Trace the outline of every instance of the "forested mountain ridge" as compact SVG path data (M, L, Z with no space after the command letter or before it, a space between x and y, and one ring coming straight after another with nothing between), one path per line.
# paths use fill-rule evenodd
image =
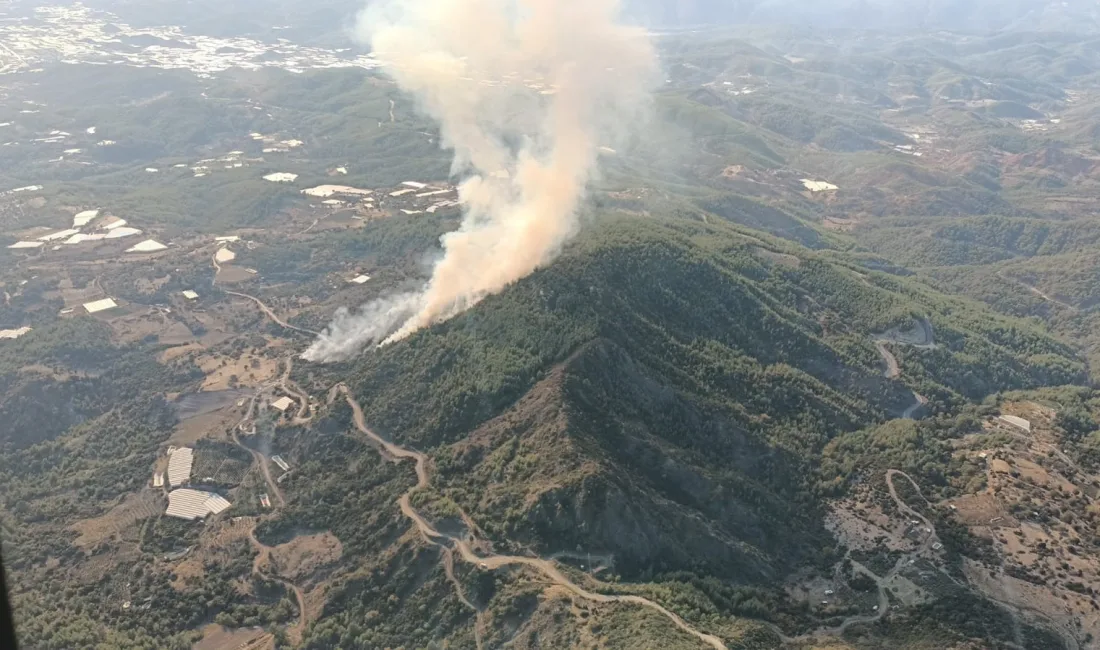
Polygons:
M111 242L0 249L0 326L19 338L0 342L0 525L23 639L32 648L363 648L713 648L766 649L1087 648L1100 623L1090 596L1100 590L1093 496L1100 454L1100 401L1091 388L1097 352L1096 130L1100 57L1092 38L1064 33L908 34L741 26L682 35L654 34L669 74L638 137L604 145L578 236L557 259L457 318L343 363L322 366L299 357L338 310L420 287L443 234L458 228L458 206L437 207L406 183L454 191L437 131L378 69L232 70L203 77L184 70L57 64L10 78L0 182L4 246L63 230L85 209L122 218L166 245L159 253L131 253ZM158 485L171 447L194 448L192 484L232 503L202 524L165 516L170 489ZM84 305L109 296L118 306L94 315Z

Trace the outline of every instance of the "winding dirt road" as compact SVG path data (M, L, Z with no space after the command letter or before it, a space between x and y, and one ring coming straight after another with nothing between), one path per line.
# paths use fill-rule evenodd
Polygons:
M897 380L901 374L900 366L896 356L888 349L887 344L906 345L922 349L931 349L935 347L934 334L931 323L924 319L917 320L918 338L907 336L903 333L897 333L893 330L875 336L873 340L875 347L885 364L884 376L891 380ZM902 419L915 419L916 413L928 403L927 398L912 390L913 403L902 412Z
M497 555L479 556L466 541L441 533L411 506L411 494L430 485L430 479L427 467L428 457L421 453L406 449L384 439L366 425L362 409L345 385L340 384L334 389L342 392L353 413L354 424L358 430L395 460L414 460L417 479L417 484L400 497L399 504L402 513L414 523L421 537L428 543L448 550L455 549L463 561L488 570L518 565L534 569L550 581L583 599L599 603L629 603L649 608L669 619L675 626L716 650L729 650L723 641L717 637L700 631L666 608L646 598L633 595L613 595L591 592L576 584L560 571L554 563L538 558Z
M268 391L278 386L287 392L298 395L301 405L295 419L307 422L312 419L312 414L305 418L305 413L311 408L308 398L289 378L293 365L293 355L288 355L285 361L284 371L279 379L262 385L250 399L245 415L232 429L231 438L235 444L249 453L261 469L269 494L275 498L275 511L286 506L285 496L272 476L268 459L264 454L245 445L240 440L239 435L249 424L255 432L254 417L258 400ZM304 592L294 582L264 572L260 567L269 560L272 548L260 542L255 535L255 529L264 518L258 516L248 532L250 543L258 552L252 567L252 572L266 579L279 582L294 593L299 607L298 622L292 627L288 627L288 634L296 645L300 643L308 621L308 617ZM259 299L249 295L227 290L228 294L248 299L256 303L268 318L286 328L308 334L316 334L290 325L283 321ZM214 258L215 280L220 267Z
M1045 301L1062 307L1073 312L1079 312L1080 308L1053 297L1038 288L1018 279L1007 275L1002 271L998 271L996 274L999 278L1022 287Z
M304 592L291 581L266 573L260 567L268 561L272 548L261 543L255 536L255 525L248 532L250 543L258 550L258 554L253 563L252 572L267 580L279 582L294 593L298 603L299 611L298 623L292 629L288 629L288 633L296 644L301 641L302 635L308 622L305 597Z
M269 319L284 328L304 334L312 336L319 336L320 333L309 329L297 327L290 324L280 318L262 301L258 298L247 294L225 290L226 294L246 299L254 302Z

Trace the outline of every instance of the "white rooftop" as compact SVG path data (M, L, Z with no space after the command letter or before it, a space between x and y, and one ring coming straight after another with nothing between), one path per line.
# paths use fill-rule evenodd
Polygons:
M189 300L196 300L199 298L199 294L192 290L182 290L182 295Z
M427 187L427 184L418 182L410 181L406 181L401 183L403 185L407 187L413 188L418 190Z
M235 235L231 235L229 236L223 236L215 237L215 241L220 243L237 242L240 240L240 237Z
M83 306L86 311L91 314L115 308L119 305L112 299L107 298L101 300L85 303Z
M193 462L193 450L190 448L178 448L170 452L168 468L168 479L170 486L176 487L185 483L189 480Z
M78 228L83 227L99 216L99 210L86 210L74 215L73 227Z
M111 230L127 225L127 220L116 217L110 217L104 225L104 229Z
M64 244L68 245L79 244L84 242L102 240L106 238L106 235L101 233L91 234L78 233L63 242Z
M229 508L232 504L224 498L214 493L186 488L169 492L169 504L165 514L169 516L190 520L205 518L208 514L217 514Z
M61 239L66 239L74 235L79 233L79 231L75 229L67 229L39 237L38 240L45 242L53 241Z
M812 192L830 191L839 189L838 186L832 184L824 181L818 181L807 179L800 179L805 188Z
M1017 427L1025 431L1030 432L1031 430L1031 422L1021 417L1010 415L1003 415L999 418L1006 423Z
M0 339L17 339L33 330L29 327L22 327L17 329L10 329L0 330Z
M285 396L271 403L272 407L282 412L286 411L295 404L294 400L286 396Z
M130 227L118 227L110 230L106 235L105 239L117 239L137 235L142 233L142 230Z
M164 250L168 248L167 246L159 242L150 239L137 244L126 250L126 252L154 252Z
M364 284L370 280L370 275L360 275L350 280L349 282L357 284Z
M26 249L39 248L45 243L41 241L20 241L8 246L9 249Z
M322 198L327 198L337 194L356 195L364 196L372 194L373 190L361 189L348 186L334 185L322 185L313 188L309 188L301 191L304 194L315 197Z
M274 173L263 176L263 179L272 182L292 182L299 178L297 174L285 172L277 172L279 173Z

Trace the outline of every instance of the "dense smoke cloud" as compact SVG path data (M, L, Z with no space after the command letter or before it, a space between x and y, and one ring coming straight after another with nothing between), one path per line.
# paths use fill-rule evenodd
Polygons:
M367 344L399 341L417 330L452 317L552 260L578 228L577 210L594 173L599 146L637 118L657 74L656 54L644 30L619 24L619 0L390 0L372 5L363 15L359 28L398 85L418 99L420 108L439 122L444 146L454 150L453 174L462 179L458 190L465 214L459 229L442 237L443 254L422 292L365 306L358 314L342 313L304 356L315 361L345 360ZM408 315L400 324L392 321L398 312Z

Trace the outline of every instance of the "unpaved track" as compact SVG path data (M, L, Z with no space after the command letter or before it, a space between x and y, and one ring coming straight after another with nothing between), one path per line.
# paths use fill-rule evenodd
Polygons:
M266 391L278 386L291 393L299 396L302 404L294 421L302 420L305 412L310 408L308 398L289 378L293 365L293 355L287 355L284 371L279 380L264 385L251 397L245 415L233 428L231 436L234 443L251 454L254 460L260 467L270 495L275 497L275 511L286 506L285 496L271 475L269 463L265 455L241 443L239 435L246 425L255 426L253 422L257 402ZM256 517L254 525L248 531L249 542L259 551L252 568L252 572L266 579L277 581L294 592L299 608L299 618L296 625L288 629L288 633L295 645L301 642L308 620L305 596L302 590L293 582L276 576L265 574L260 568L270 556L272 548L260 542L255 535L255 530L264 517ZM283 321L259 299L249 295L236 292L227 291L228 294L248 299L256 303L267 317L285 328L304 333L317 335L316 333L289 325ZM221 269L214 258L215 275ZM313 418L311 414L303 420L307 422Z
M251 543L259 553L253 563L252 572L266 579L276 581L293 591L299 606L299 619L292 635L299 643L307 623L307 614L305 596L301 589L292 582L273 575L264 573L260 567L269 559L272 548L259 542L255 535L255 526L249 530L248 536Z
M484 613L475 605L469 600L461 583L457 578L454 569L454 557L452 549L443 547L443 565L445 574L447 578L452 584L459 599L465 606L474 611L475 615L475 639L477 650L483 650L483 641Z
M554 583L583 599L599 603L629 603L649 608L663 615L680 629L716 650L729 650L723 641L717 637L700 631L690 625L679 616L660 605L643 597L631 595L610 595L591 592L577 585L560 571L554 563L538 558L497 555L479 556L466 541L440 533L411 506L411 495L418 490L428 487L430 482L427 466L428 458L424 454L406 449L384 439L366 426L362 408L343 384L334 389L342 392L353 412L353 417L356 428L395 460L410 459L415 461L417 484L399 498L401 512L413 522L422 538L429 543L446 548L454 547L463 561L491 570L516 565L525 566L535 570Z
M889 332L875 336L873 340L876 349L882 358L886 366L884 375L887 379L896 380L900 377L901 371L899 363L895 355L888 349L887 344L906 345L922 349L930 349L935 347L934 332L931 324L926 318L917 320L917 327L920 331L921 340L917 341L910 340L897 336L891 336ZM912 394L914 402L903 411L902 419L915 419L916 413L928 403L928 399L913 390Z
M1040 289L1029 284L1021 280L1005 275L1003 271L999 271L995 274L1000 278L1011 283L1021 286L1046 301L1060 306L1073 312L1079 312L1080 308L1053 297L1049 295Z
M264 313L269 318L274 322L284 328L304 334L312 336L319 336L320 333L309 329L301 328L291 325L280 318L262 301L258 298L247 294L227 290L224 293L249 300L255 303Z

